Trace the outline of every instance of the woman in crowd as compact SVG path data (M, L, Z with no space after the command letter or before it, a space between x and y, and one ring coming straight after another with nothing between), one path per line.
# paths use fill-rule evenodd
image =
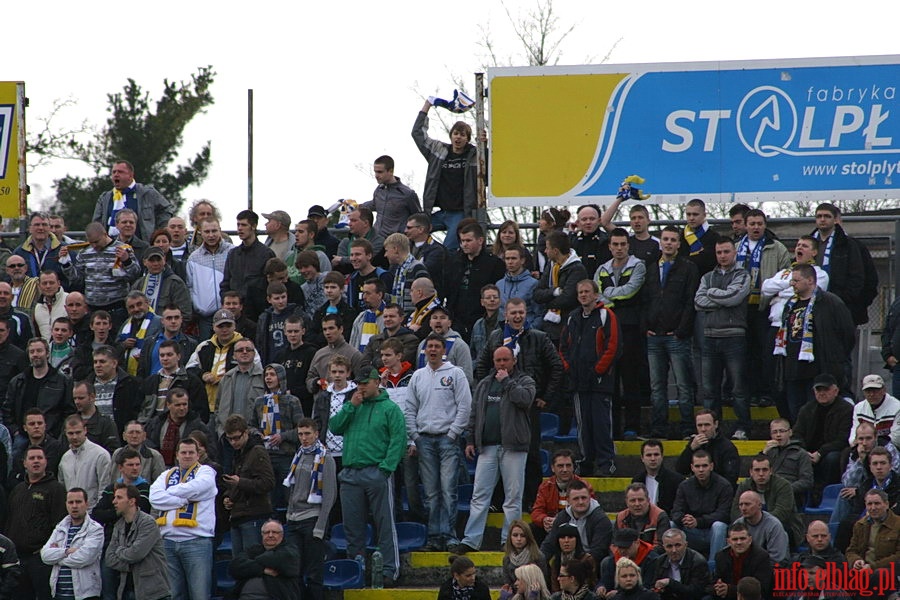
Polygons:
M529 526L523 520L517 519L511 523L508 536L504 546L504 556L502 562L502 569L505 586L511 588L516 583L515 571L518 567L529 564L536 564L546 576L547 570L546 563Z
M535 268L533 258L522 238L518 223L512 220L507 220L501 224L498 230L496 239L493 245L492 254L498 257L502 260L504 257L505 250L517 246L521 246L526 249L525 254L525 271L531 271Z
M587 562L578 560L574 560L565 563L561 566L557 577L560 589L560 591L554 593L551 600L595 600L596 596L591 590L590 582L592 574L591 571L591 565Z
M491 600L490 591L486 584L477 579L476 567L470 558L460 555L451 558L451 577L443 582L439 590L437 600Z

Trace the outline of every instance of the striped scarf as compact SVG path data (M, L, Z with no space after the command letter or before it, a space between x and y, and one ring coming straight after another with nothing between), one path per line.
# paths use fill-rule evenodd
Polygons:
M315 454L310 480L310 490L307 499L307 503L312 504L322 504L324 485L324 467L327 450L318 438L313 446L306 447L300 446L295 454L291 464L289 472L283 481L283 486L290 488L294 484L296 470L303 455Z
M126 351L125 355L127 363L127 372L133 376L137 375L139 360L141 352L147 332L154 315L152 312L145 316L136 334L133 336L137 341L134 347ZM121 342L131 337L133 319L129 319L124 325L122 330L118 337L118 341Z
M380 332L377 322L378 317L380 317L387 303L383 299L377 309L367 309L364 314L362 325L360 342L358 350L363 353L367 345L372 337L379 334Z
M759 275L760 274L761 256L763 247L767 238L764 237L757 241L755 248L751 252L749 248L751 242L746 234L741 239L738 245L737 258L736 265L750 272L750 291L748 303L752 305L759 305L761 298L761 283Z
M684 231L684 237L689 246L690 254L691 256L695 256L699 254L703 251L703 246L700 240L705 234L708 228L702 226L696 230L692 229L690 226L686 225Z
M408 272L412 264L417 259L410 253L403 262L399 265L395 274L392 290L392 301L401 306L401 310L404 306L404 293L406 285Z
M448 361L448 356L455 342L461 338L458 337L447 337L445 340L445 352L442 358L443 363ZM417 364L417 368L425 368L427 361L425 354L425 347L424 343L419 351Z
M832 231L832 233L827 240L824 251L822 255L822 260L820 266L824 271L830 275L830 262L831 254L835 237L835 231ZM814 233L814 237L818 240L822 239L818 230Z
M273 435L280 434L282 430L280 412L280 395L276 393L268 393L265 395L266 403L263 407L260 426L264 439L267 440Z
M186 504L179 509L172 523L173 527L198 527L197 514L198 501L193 501ZM199 461L182 473L182 469L175 467L171 469L166 477L166 489L182 482L187 482L194 479L201 466ZM165 512L157 520L157 524L162 526L166 525L167 519Z
M530 328L530 323L526 320L521 330L513 330L508 323L504 323L503 334L503 341L502 345L511 349L514 356L518 356L519 351L518 338Z
M157 274L149 274L144 278L143 289L149 300L151 311L156 312L162 280L162 273Z
M811 362L815 361L814 352L814 319L813 310L815 301L820 290L816 288L803 313L801 345L798 357L799 361ZM781 324L776 335L775 343L773 354L783 356L787 356L787 341L788 335L786 325L791 313L799 299L795 294L786 304Z
M112 200L113 200L108 222L108 234L112 237L119 235L119 231L115 225L116 221L116 216L119 211L126 208L127 200L126 195L129 190L127 190L125 194L120 190L114 187L112 195Z
M425 320L433 309L441 304L436 293L424 306L415 310L411 313L404 325L408 326L408 325L413 324L420 325L424 324Z

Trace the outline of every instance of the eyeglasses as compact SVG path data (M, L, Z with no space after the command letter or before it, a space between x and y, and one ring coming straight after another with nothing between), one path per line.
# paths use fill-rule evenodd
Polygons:
M237 354L238 352L242 353L249 352L253 352L253 349L251 348L239 348L235 349L235 351Z
M242 432L235 435L227 435L225 436L228 441L236 441L240 440L243 436L245 432Z
M774 429L769 433L774 434L781 434L786 433L790 431L790 429Z
M7 263L6 267L11 268L23 268L26 266L25 263Z

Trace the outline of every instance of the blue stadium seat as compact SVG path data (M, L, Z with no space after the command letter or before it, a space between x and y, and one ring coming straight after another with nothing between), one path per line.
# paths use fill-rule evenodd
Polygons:
M397 522L396 529L398 544L398 552L409 552L423 547L427 542L427 529L425 525L417 522Z
M346 551L347 547L347 539L344 531L344 527L342 523L337 523L332 527L330 540L336 549L342 551ZM366 544L367 546L371 545L373 537L373 529L371 525L367 524L366 529L367 529Z
M821 502L818 507L807 507L803 510L805 514L820 515L829 514L833 512L838 498L839 493L842 488L842 484L833 484L825 487L823 491Z
M552 475L550 460L551 456L549 451L545 449L540 449L541 460L541 464L542 472L543 476L548 477Z
M364 573L362 567L356 560L344 559L326 561L324 568L324 588L332 590L358 589L364 587Z
M550 441L559 434L559 417L555 414L547 412L540 412L541 439L544 441Z
M573 419L570 431L567 435L557 435L552 439L556 443L577 443L577 425L575 420Z
M458 485L458 498L457 503L459 512L469 512L474 486L472 484Z
M228 553L232 552L232 544L230 534L230 530L226 530L223 534L222 539L216 551L217 552Z
M214 565L215 584L218 591L221 592L226 592L235 587L235 581L228 572L230 561L226 560L224 561L217 561Z

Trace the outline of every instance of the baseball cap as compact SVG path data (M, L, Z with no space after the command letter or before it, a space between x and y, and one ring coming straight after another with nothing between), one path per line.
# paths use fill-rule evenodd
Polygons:
M447 315L448 318L452 320L453 318L452 314L449 308L441 304L440 304L431 309L429 316L437 312L442 312Z
M824 373L815 377L813 384L813 388L826 388L837 385L837 382L834 376L828 373Z
M871 389L879 389L884 388L884 381L880 375L871 374L864 377L862 381L862 390Z
M150 258L154 256L165 258L165 254L163 250L158 247L153 246L144 250L142 258L146 259Z
M233 314L230 310L224 309L219 309L214 315L213 320L213 324L217 325L224 322L228 322L235 323L235 318Z
M355 380L357 384L363 383L367 382L371 380L380 380L380 375L377 369L371 368L369 371L359 374Z
M309 219L314 217L319 218L328 216L325 210L321 205L314 205L309 208L307 216Z
M286 228L290 228L292 223L290 215L286 212L282 210L277 210L271 213L262 213L262 217L269 219L274 220L280 223L286 227Z
M630 528L621 528L614 531L612 538L612 544L621 548L629 548L639 537L639 533L637 530Z

